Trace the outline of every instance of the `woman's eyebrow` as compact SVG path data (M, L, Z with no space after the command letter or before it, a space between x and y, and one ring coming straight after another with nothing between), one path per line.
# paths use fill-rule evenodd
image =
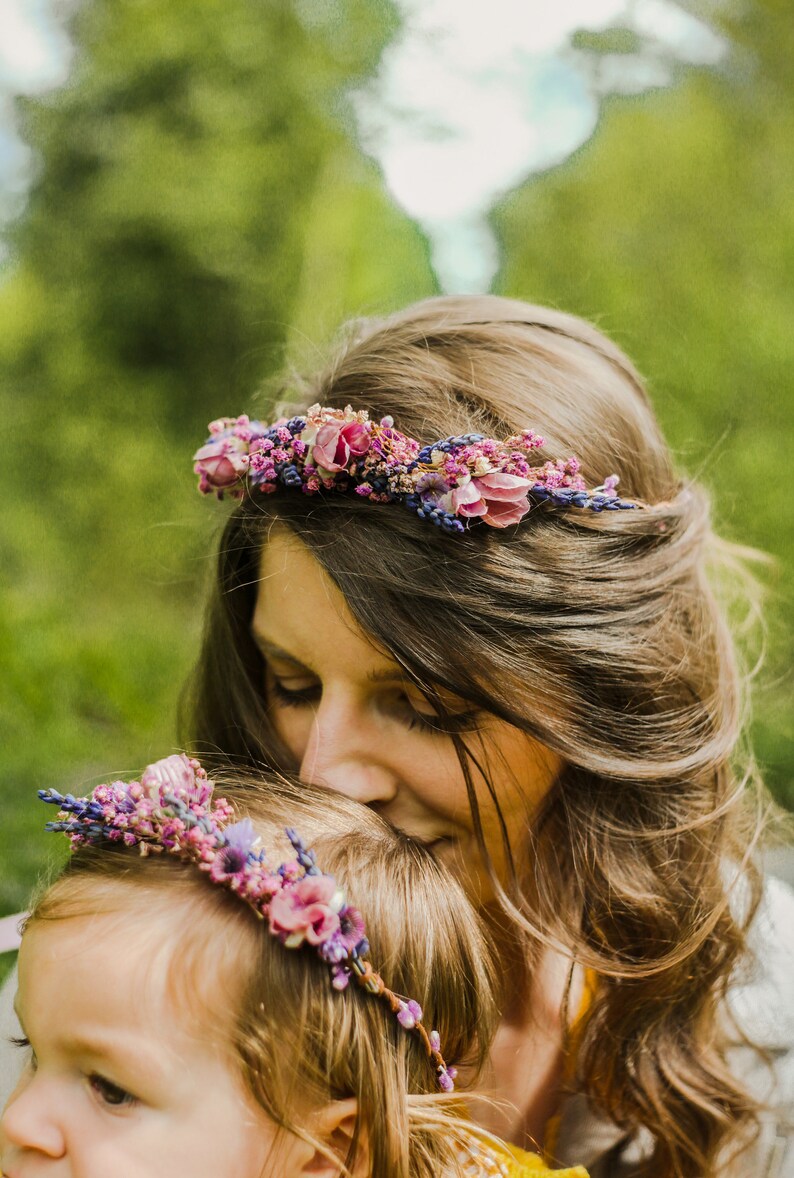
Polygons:
M367 680L374 683L381 683L385 682L398 683L405 685L411 682L405 674L398 668L384 668L373 670L367 673Z
M270 657L290 662L302 667L305 665L300 660L271 641L258 631L252 628L251 632L253 640L263 654Z
M367 674L367 679L370 683L397 685L406 690L414 689L432 703L433 699L428 697L422 687L398 667L393 669L389 668L376 669L371 671ZM467 701L444 689L437 689L434 696L445 710L455 713L469 712L471 708Z

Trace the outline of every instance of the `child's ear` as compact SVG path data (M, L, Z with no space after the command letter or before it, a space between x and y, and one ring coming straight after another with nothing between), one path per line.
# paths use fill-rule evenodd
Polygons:
M358 1113L357 1100L353 1097L342 1100L332 1101L317 1112L312 1119L311 1133L325 1144L338 1161L332 1161L318 1150L313 1151L312 1156L305 1161L300 1171L301 1178L339 1178L343 1164L346 1160L356 1128ZM351 1178L369 1178L368 1148L364 1131L360 1128L355 1160L350 1171Z

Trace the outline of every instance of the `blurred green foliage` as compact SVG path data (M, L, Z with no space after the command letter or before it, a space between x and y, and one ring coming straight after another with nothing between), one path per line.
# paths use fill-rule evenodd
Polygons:
M194 658L216 509L195 495L188 460L210 417L250 407L252 390L280 367L285 349L309 355L348 314L388 310L435 291L426 241L385 192L381 176L357 145L346 93L372 74L398 22L391 0L227 0L221 16L215 0L84 0L70 20L77 56L69 83L52 95L21 104L23 135L39 156L28 208L8 236L11 252L0 294L0 408L7 424L0 483L7 510L0 514L0 913L20 908L52 848L41 832L43 816L30 801L37 786L76 787L131 770L175 747L175 698ZM781 487L791 423L793 200L791 28L781 5L766 0L727 32L736 47L721 70L688 71L673 89L607 103L595 138L562 167L521 187L492 214L505 253L498 289L585 313L621 342L649 376L665 425L685 464L714 486L719 520L730 533L777 553L784 573L791 569L794 506ZM789 745L791 640L773 625L772 674L762 692L757 732L762 758L781 797L793 800L794 758Z
M75 8L69 31L77 51L69 84L53 94L20 104L23 136L38 155L38 171L24 215L8 234L11 253L0 295L0 408L7 426L0 482L7 509L0 516L3 580L0 590L0 913L22 907L42 862L59 851L42 833L43 815L32 802L36 786L78 786L141 766L175 746L175 702L197 648L200 607L219 512L196 497L189 459L212 417L249 408L256 384L279 368L286 343L307 351L347 315L396 307L436 290L424 237L386 195L379 172L356 144L346 91L372 74L397 21L391 0L349 0L336 6L284 0L227 0L221 13L214 0L88 0Z
M767 668L755 687L755 747L767 781L781 800L794 808L794 693L790 587L794 581L794 498L785 487L794 430L794 127L794 27L790 5L774 0L757 0L723 26L732 48L719 68L683 72L676 86L631 99L613 98L605 103L598 129L590 141L561 167L529 182L503 200L491 216L504 256L497 285L501 292L574 311L592 319L621 344L648 378L655 404L683 469L711 487L717 524L728 537L774 554L778 569L763 579L769 587Z

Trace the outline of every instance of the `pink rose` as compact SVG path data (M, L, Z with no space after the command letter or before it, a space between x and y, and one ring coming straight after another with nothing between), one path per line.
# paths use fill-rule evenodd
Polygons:
M505 528L520 521L529 510L527 492L533 484L531 480L509 474L495 472L474 478L451 492L455 513L463 517L480 517L484 523L494 527Z
M274 897L269 906L270 931L279 936L288 948L298 947L305 940L314 945L324 944L339 928L338 904L333 903L337 894L335 881L329 875L307 876L293 885L286 887Z
M494 472L483 476L474 477L473 481L481 494L486 500L495 500L511 502L515 502L526 495L527 490L533 485L531 480L518 476L505 473Z
M318 430L312 457L314 464L332 473L346 469L352 456L359 457L369 450L371 442L370 434L365 425L358 422L338 423L334 422L323 425Z
M453 490L450 496L450 510L455 514L465 517L482 516L486 514L487 508L484 500L476 485L475 480L470 479Z
M233 436L225 436L209 441L194 454L194 472L199 475L199 489L203 494L213 490L220 492L233 486L240 481L247 471L249 463L249 448L246 440Z
M487 513L482 517L483 522L493 527L502 528L518 523L529 510L531 505L525 495L511 502L501 501L492 501L487 504Z

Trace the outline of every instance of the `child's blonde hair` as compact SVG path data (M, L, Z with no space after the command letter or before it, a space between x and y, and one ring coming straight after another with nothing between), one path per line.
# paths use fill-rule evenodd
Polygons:
M461 1116L459 1099L438 1092L434 1068L418 1038L400 1026L383 1002L352 985L342 994L331 988L329 968L313 951L287 951L239 898L171 855L141 856L136 848L105 844L75 852L63 873L35 903L26 927L49 921L119 912L128 928L184 901L192 910L171 947L169 976L179 1007L194 1013L200 1034L227 1033L246 1088L275 1123L318 1146L301 1115L337 1099L356 1097L358 1113L356 1133L345 1165L352 1168L365 1152L370 1178L429 1178L440 1173L457 1174L461 1154L471 1137ZM422 846L399 834L369 810L320 789L268 780L266 792L259 776L215 775L217 789L254 822L273 862L291 857L283 827L295 826L316 851L321 869L335 876L365 917L373 961L392 990L420 1000L429 1026L438 1029L447 1061L465 1063L475 1077L495 1026L493 965L489 942L461 889Z

